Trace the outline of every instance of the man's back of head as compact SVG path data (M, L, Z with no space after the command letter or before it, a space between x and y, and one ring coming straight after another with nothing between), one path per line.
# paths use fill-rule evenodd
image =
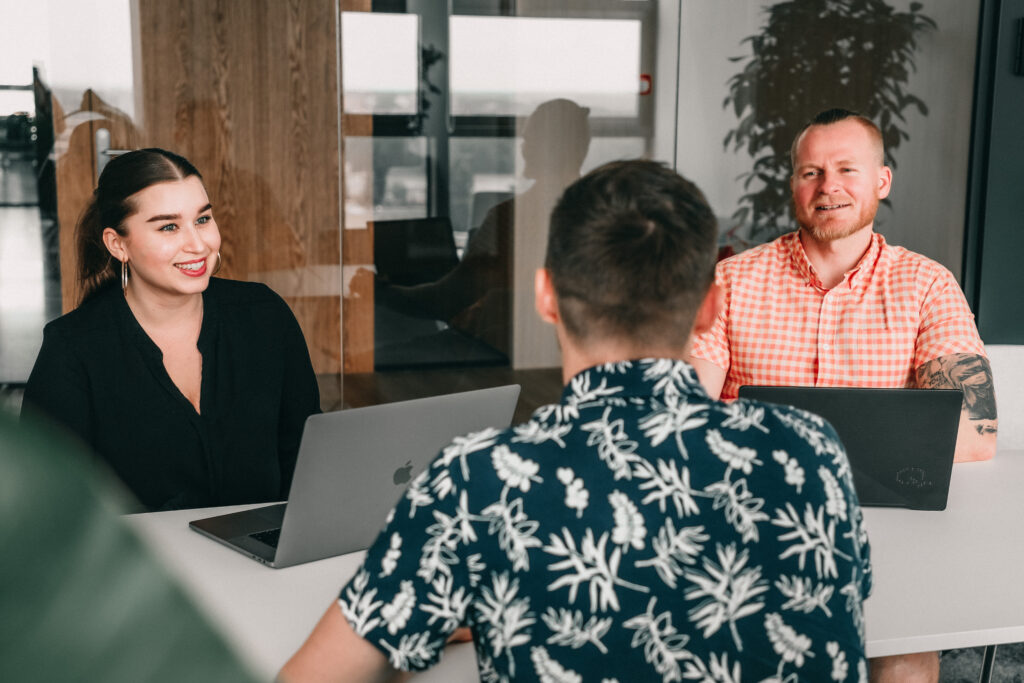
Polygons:
M596 341L616 340L633 346L662 348L685 343L698 309L712 281L716 254L716 220L700 189L661 163L644 160L611 162L591 172L568 188L552 212L545 266L553 283L566 333L584 347Z

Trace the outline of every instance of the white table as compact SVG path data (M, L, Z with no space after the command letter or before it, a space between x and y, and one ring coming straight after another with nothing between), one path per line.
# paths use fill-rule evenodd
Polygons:
M873 596L865 603L869 657L1024 641L1024 582L1019 578L1024 559L1024 451L1005 451L989 462L955 465L947 510L940 512L920 512L896 509L865 509L872 551L874 582ZM270 679L299 647L346 580L356 571L364 553L356 553L275 571L191 531L187 525L190 520L245 508L245 506L136 515L128 518L239 652L257 673ZM474 681L478 678L471 644L450 645L440 665L417 677L417 681Z
M946 511L922 512L896 509L866 508L864 512L871 546L874 580L872 597L865 602L869 657L1024 641L1024 579L1020 578L1024 567L1024 451L1001 451L989 462L955 464Z
M337 598L343 585L357 571L365 551L281 569L270 568L188 529L188 521L236 511L255 506L243 505L134 515L126 518L179 580L201 609L221 631L242 659L259 676L271 681L283 665L300 647L331 602ZM437 683L478 680L475 655L472 644L464 643L448 647L440 664L413 679L419 683Z

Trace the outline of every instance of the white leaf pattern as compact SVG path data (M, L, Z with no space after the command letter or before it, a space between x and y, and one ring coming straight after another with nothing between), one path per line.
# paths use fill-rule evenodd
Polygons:
M535 462L522 458L504 445L498 445L492 451L492 460L496 474L508 487L518 489L523 492L529 491L533 482L539 483L543 480L536 476L540 466Z
M745 478L732 483L727 481L715 482L707 487L706 491L714 496L712 508L716 510L722 509L726 519L740 534L744 542L756 541L760 538L756 523L769 520L769 516L760 510L764 504L764 499L756 498L749 492Z
M495 444L500 431L494 428L487 429L462 437L456 437L451 444L443 449L441 456L434 466L439 467L447 467L455 460L459 461L463 479L468 481L470 477L467 460L466 459L469 454L489 448Z
M591 447L596 446L599 457L606 462L614 474L614 479L631 479L631 463L641 460L634 453L638 445L636 441L627 439L624 429L624 421L620 419L611 421L609 419L612 408L608 406L600 420L593 421L582 425L581 430L591 433L586 442L586 446Z
M381 616L390 634L394 635L406 625L415 605L415 592L411 581L401 581L401 587L399 593L395 595L392 601L381 608Z
M386 577L391 575L397 567L398 560L401 558L401 546L402 540L399 534L396 532L390 536L389 548L381 562L382 568L379 577Z
M640 421L639 425L644 435L650 439L651 446L658 446L671 436L675 438L675 443L679 453L684 459L688 458L688 453L682 438L683 433L705 425L708 420L708 405L700 403L690 403L682 397L667 397L663 408L652 413Z
M489 520L488 534L497 535L499 547L504 550L514 570L529 570L529 558L528 549L542 546L542 541L534 536L540 522L528 519L523 511L523 500L518 498L510 503L505 500L507 489L502 494L502 500L482 510L482 516Z
M585 509L589 503L589 492L585 489L582 479L576 477L571 468L559 468L557 471L557 479L566 486L565 499L565 506L576 511L577 518L581 518Z
M705 439L710 450L729 466L729 470L736 469L740 470L746 475L751 475L753 464L763 464L756 457L757 453L754 449L738 446L724 438L717 429L709 429L706 433ZM728 469L725 477L729 475Z
M545 648L541 646L531 648L531 656L537 676L541 683L582 683L582 677L573 671L566 669L552 659Z
M486 622L486 633L489 645L495 657L509 656L511 649L530 643L530 635L526 629L536 621L529 609L529 598L518 597L519 583L518 579L510 579L507 573L492 575L491 587L484 586L481 592L482 602L478 607L481 618ZM511 677L515 675L514 660L510 660L509 671Z
M717 562L706 556L702 559L703 571L688 568L684 571L686 578L694 585L683 594L687 600L701 599L700 603L688 612L697 627L703 629L703 635L706 639L724 626L729 627L737 651L743 652L743 645L736 625L738 621L759 611L764 605L764 600L760 596L768 590L767 582L761 579L761 567L747 567L748 549L738 553L734 543L727 546L716 545Z
M724 428L742 431L746 431L752 428L768 434L769 430L763 425L765 414L765 407L740 399L723 405L721 409L728 417L720 424Z
M675 462L658 459L656 469L646 461L639 464L635 471L636 477L648 480L639 485L641 490L652 491L641 500L642 504L647 505L655 501L663 514L666 510L666 501L671 500L679 517L699 514L699 508L694 498L705 494L694 490L690 485L690 472L685 466L677 469Z
M514 435L511 440L515 442L520 442L534 444L541 444L547 441L552 441L562 448L566 448L565 438L572 430L572 425L564 424L546 425L537 421L530 421L522 425L518 425L513 428Z
M420 605L420 609L431 615L427 622L429 626L439 619L442 623L441 630L447 632L452 631L462 623L472 597L465 587L453 588L454 580L452 576L439 575L431 585L432 589L428 594L427 598L430 604Z
M834 592L834 586L816 583L809 577L804 577L793 575L784 575L774 582L780 593L789 599L782 604L782 609L810 613L817 609L822 610L827 616L832 617L828 604Z
M620 580L617 575L621 554L620 549L615 549L606 557L606 548L609 534L605 531L596 542L592 530L588 528L578 551L574 539L569 530L563 527L561 537L551 534L549 545L543 547L547 553L567 559L549 565L548 569L552 571L573 570L549 584L549 590L553 591L569 585L569 602L575 602L580 586L585 583L589 585L590 607L591 611L619 610L619 603L615 589L616 585L644 593L649 592L649 588Z
M816 513L810 502L806 503L805 513L802 520L790 502L786 502L785 509L776 509L776 518L772 520L772 524L792 530L779 536L780 541L796 541L778 556L780 560L797 554L800 569L804 570L807 553L812 554L815 568L818 578L829 577L837 577L836 556L841 556L845 559L851 559L836 548L835 539L836 520L831 519L826 522L824 518L824 506L819 506Z
M584 624L584 615L580 610L557 609L549 607L542 618L553 634L547 639L546 643L562 645L577 649L588 643L592 644L603 654L607 654L608 650L600 640L607 633L613 621L611 617L602 619L592 615Z
M608 497L609 502L613 509L614 527L612 533L612 541L621 547L623 553L628 552L629 548L644 549L647 532L643 516L632 501L622 492L615 490Z
M662 676L663 683L682 680L682 671L678 661L693 656L685 648L690 636L678 632L672 621L672 613L667 611L655 616L656 598L651 598L646 611L624 622L623 627L637 630L630 641L633 648L643 646L646 660L654 665L655 672Z
M677 587L677 578L683 574L683 565L693 565L703 549L703 543L710 539L703 525L692 527L684 527L677 532L671 518L667 518L664 525L659 531L652 544L656 554L652 559L636 561L636 567L653 566L663 581L673 589Z
M403 635L397 647L384 640L377 641L389 652L389 660L393 667L402 670L416 669L423 668L428 661L432 659L434 653L442 646L444 641L429 641L429 633Z

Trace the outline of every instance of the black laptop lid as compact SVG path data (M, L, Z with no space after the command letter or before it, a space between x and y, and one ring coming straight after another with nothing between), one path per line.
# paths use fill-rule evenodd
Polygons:
M451 223L447 217L434 217L430 218L382 221L374 221L374 262L377 273L394 284L408 286L436 281L455 267L459 262Z
M961 390L742 386L739 391L739 397L794 406L822 416L833 425L847 451L858 497L862 506L904 507L921 510L943 510L946 505L962 402Z

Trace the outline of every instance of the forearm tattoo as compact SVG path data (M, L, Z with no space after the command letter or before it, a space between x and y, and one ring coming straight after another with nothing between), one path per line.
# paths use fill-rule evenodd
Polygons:
M993 380L989 363L984 356L976 354L954 354L937 358L919 367L917 371L917 386L923 388L947 388L962 389L964 396L964 405L970 420L995 420L997 416ZM976 425L977 431L982 434L996 431L993 425Z

